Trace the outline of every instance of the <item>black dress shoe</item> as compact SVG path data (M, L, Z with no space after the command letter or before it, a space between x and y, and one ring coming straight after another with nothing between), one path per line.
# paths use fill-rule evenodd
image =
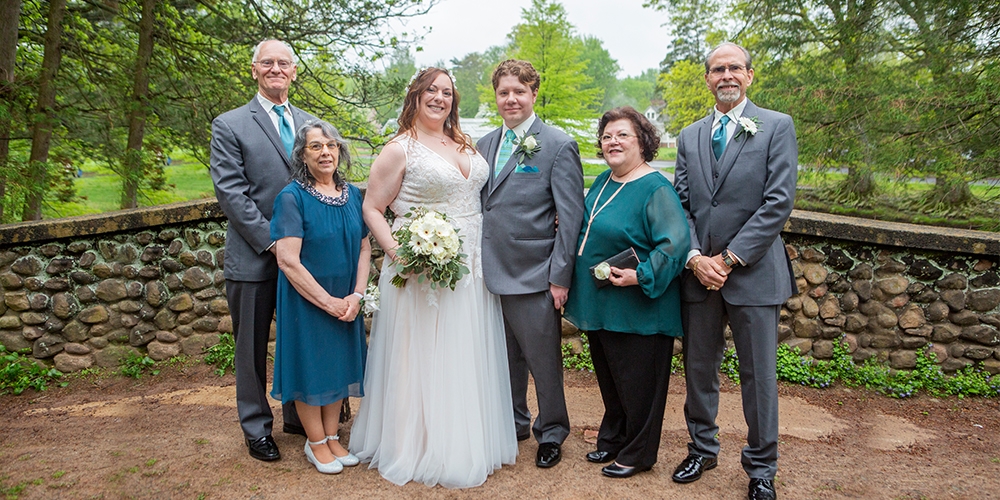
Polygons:
M264 461L272 461L280 459L280 453L277 446L272 437L268 435L255 440L247 439L246 443L249 449L249 453L252 458Z
M673 481L679 483L689 483L698 480L704 471L711 470L717 466L717 459L693 454L689 454L675 470L672 476Z
M536 466L542 468L548 468L554 466L560 462L561 458L561 445L557 443L540 443L539 446L536 457Z
M530 434L526 434L524 435L518 435L517 437L517 441L524 441L530 438Z
M293 434L297 435L306 436L306 433L303 427L299 425L288 424L284 424L282 429L284 433L289 434Z
M602 468L602 474L608 477L617 478L627 478L633 476L638 473L650 470L652 467L627 467L619 465L615 462Z
M748 500L776 500L776 495L773 482L774 481L766 479L752 478L749 483L748 496Z
M605 463L613 461L616 457L616 454L612 454L611 452L596 450L598 451L593 451L586 454L587 461L594 463Z

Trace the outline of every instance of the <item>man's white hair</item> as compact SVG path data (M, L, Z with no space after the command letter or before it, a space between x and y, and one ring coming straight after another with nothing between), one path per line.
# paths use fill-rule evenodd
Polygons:
M292 61L292 63L297 65L297 58L294 52L290 46L286 43L280 40L274 39L265 39L256 45L254 49L252 59L252 63L258 62L258 57L261 49L263 45L269 42L276 42L282 45L289 55Z

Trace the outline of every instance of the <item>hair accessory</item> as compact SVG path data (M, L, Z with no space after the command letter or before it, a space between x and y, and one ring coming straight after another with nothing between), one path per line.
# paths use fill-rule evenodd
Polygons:
M410 88L414 82L420 75L426 71L432 68L426 67L422 67L415 72L411 77L405 89L404 93L408 93ZM442 68L434 68L439 69L449 76L454 86L457 84L455 77L446 69Z

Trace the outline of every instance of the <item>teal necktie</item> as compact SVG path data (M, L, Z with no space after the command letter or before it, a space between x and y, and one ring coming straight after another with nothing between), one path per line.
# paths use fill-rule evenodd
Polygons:
M279 135L288 156L291 157L294 139L294 135L290 125L284 114L284 105L275 105L273 108L278 115L279 129Z
M513 130L507 129L504 140L501 145L499 155L495 166L494 177L498 176L500 172L511 156L513 150L513 146L516 136Z
M715 132L712 137L712 148L717 160L721 157L726 147L726 127L730 119L727 115L723 115L720 119L720 126Z

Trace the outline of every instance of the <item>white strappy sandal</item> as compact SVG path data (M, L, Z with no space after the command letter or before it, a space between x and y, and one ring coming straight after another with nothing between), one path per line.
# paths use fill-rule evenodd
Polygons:
M334 461L327 463L321 463L315 456L311 446L314 445L325 445L330 438L329 436L322 440L314 442L307 439L304 449L307 460L315 466L320 473L329 474L339 474L343 469L343 465L339 459L335 458Z
M335 455L337 461L341 463L344 466L349 467L358 465L360 463L360 459L356 456L350 453L347 455L342 457L338 457ZM328 440L339 441L339 435L334 435L330 436L326 436L324 442Z

